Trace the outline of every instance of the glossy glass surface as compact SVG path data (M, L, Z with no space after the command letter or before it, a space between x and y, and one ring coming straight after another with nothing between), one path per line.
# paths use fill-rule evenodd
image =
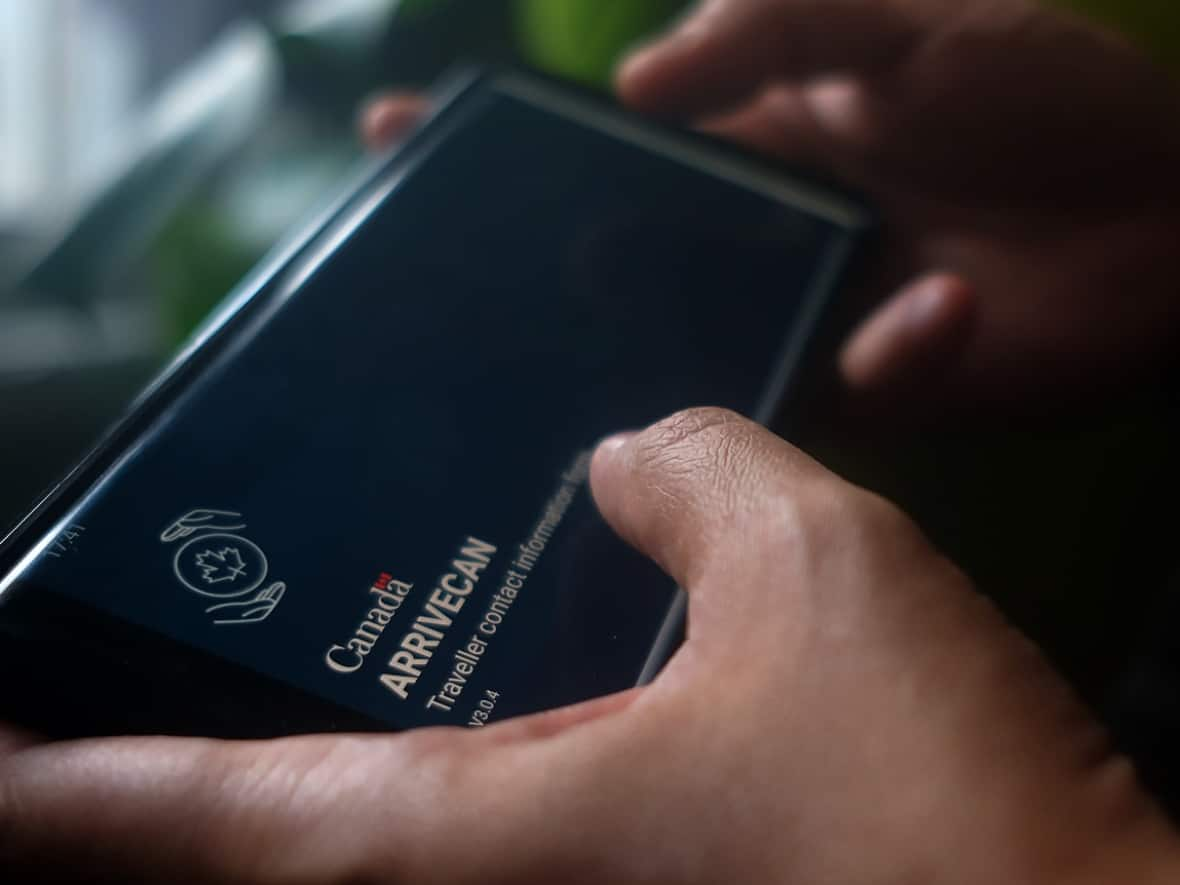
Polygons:
M19 708L52 695L58 721L69 723L70 693L101 692L110 724L79 723L78 731L118 727L118 706L152 704L127 721L136 729L252 734L321 728L475 724L634 686L650 659L678 591L654 567L614 538L596 513L584 481L589 451L604 434L639 427L687 405L720 405L766 417L847 257L856 210L821 193L761 174L544 87L514 78L471 88L359 195L336 222L278 274L253 311L229 320L226 333L201 351L211 362L138 433L115 464L48 527L20 540L31 553L8 577L0 599L0 636L9 665L50 655ZM84 646L105 662L101 686L72 684L58 658ZM138 695L116 683L133 673ZM234 713L213 715L221 697Z

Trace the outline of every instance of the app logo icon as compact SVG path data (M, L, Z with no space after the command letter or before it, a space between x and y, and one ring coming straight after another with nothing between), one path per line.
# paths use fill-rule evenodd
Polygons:
M190 590L201 595L219 598L237 597L257 588L266 577L268 566L266 557L254 543L240 536L221 533L213 533L191 539L178 549L174 558L174 569L179 580Z
M269 617L283 597L286 588L282 582L274 582L260 591L267 578L269 564L263 551L254 542L234 532L247 528L240 514L232 511L200 509L192 511L165 529L160 536L161 543L168 544L188 538L175 552L172 569L180 583L193 593L220 601L205 609L217 626L258 623Z
M232 582L245 575L247 570L238 547L227 547L219 551L211 548L197 555L196 560L198 566L202 572L202 579L210 585L227 581Z

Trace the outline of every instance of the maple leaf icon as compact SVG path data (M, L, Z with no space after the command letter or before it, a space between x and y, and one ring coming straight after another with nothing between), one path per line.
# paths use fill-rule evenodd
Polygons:
M203 580L209 584L235 581L246 573L245 563L239 550L234 547L226 547L219 550L209 549L196 555L196 565L200 569Z

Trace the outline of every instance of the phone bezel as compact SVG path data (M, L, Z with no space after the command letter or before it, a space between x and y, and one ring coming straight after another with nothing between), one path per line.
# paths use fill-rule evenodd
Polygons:
M497 89L582 122L747 187L760 182L762 193L786 187L810 202L812 210L825 204L832 210L825 216L845 234L835 240L804 302L798 322L788 335L765 394L751 417L766 425L781 411L797 384L798 370L817 341L817 332L855 252L875 225L872 215L860 199L811 173L788 169L706 136L677 129L627 111L605 97L546 76L515 70L490 71L465 68L450 74L433 93L434 112L396 148L368 164L344 189L343 196L274 248L226 299L78 464L62 478L0 542L0 597L67 526L70 514L88 492L113 472L198 375L238 340L246 340L251 327L266 320L314 266L366 218L414 168L481 97ZM674 649L684 616L685 601L681 593L674 602L640 680L651 679Z

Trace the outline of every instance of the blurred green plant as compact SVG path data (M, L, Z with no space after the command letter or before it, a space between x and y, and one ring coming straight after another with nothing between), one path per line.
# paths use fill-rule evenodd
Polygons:
M268 244L332 190L332 167L342 178L348 152L354 108L361 96L387 82L426 83L455 61L519 62L593 86L607 89L616 61L630 46L661 28L686 5L686 0L401 0L354 0L335 10L299 0L268 23L286 78L285 112L304 119L307 124L279 137L260 136L268 146L253 151L254 159L234 164L214 194L204 191L179 208L158 233L149 254L168 343L181 342L265 252ZM298 208L292 219L270 218L271 226L246 223L244 206L275 201ZM280 189L303 195L301 199L275 200ZM275 127L273 118L257 122L262 131Z
M685 0L518 0L514 7L515 27L521 53L535 67L594 86L607 87L620 56L632 45L663 27L686 5Z
M243 240L239 232L229 223L220 207L204 201L186 207L175 215L156 240L151 259L166 335L173 347L185 340L219 302L250 270L260 257L260 250Z
M1113 27L1127 35L1130 39L1159 61L1175 67L1180 65L1180 3L1175 0L1048 0L1052 4L1072 9Z
M608 88L616 64L629 47L659 31L691 4L691 0L400 0L358 0L308 16L318 8L299 0L284 14L277 14L269 24L287 77L288 98L300 112L318 119L322 134L337 132L337 140L349 139L353 108L362 95L389 82L412 85L427 83L453 61L519 62L599 88ZM265 238L245 237L232 215L209 200L181 208L159 237L153 252L159 293L174 341L185 336L263 252ZM1163 60L1180 61L1180 3L1175 0L1046 0L1092 16L1122 30ZM276 152L275 163L283 163L288 184L297 189L300 177L282 157L303 152L305 164L315 165L315 155L332 152L328 138L315 143L293 143ZM245 189L257 173L256 169L243 177Z

